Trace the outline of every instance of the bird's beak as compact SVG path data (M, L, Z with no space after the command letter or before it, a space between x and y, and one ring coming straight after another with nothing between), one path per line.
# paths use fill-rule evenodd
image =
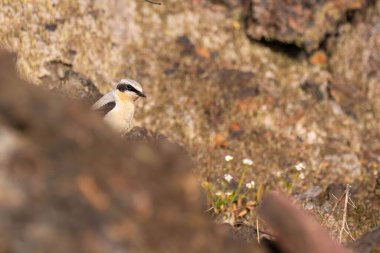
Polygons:
M137 93L138 96L146 98L146 95L144 93L140 92Z

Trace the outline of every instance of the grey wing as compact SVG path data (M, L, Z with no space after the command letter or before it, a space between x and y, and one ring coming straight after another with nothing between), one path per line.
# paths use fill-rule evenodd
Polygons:
M93 110L101 112L104 116L106 114L113 109L116 105L115 99L113 95L113 92L109 92L102 97L96 102L93 104L92 108Z
M110 102L102 106L95 110L99 112L104 116L105 115L113 109L116 105L117 104L113 101L111 102Z
M91 108L94 110L97 110L107 104L111 102L115 102L115 99L112 91L106 94L102 97L96 102L93 104Z

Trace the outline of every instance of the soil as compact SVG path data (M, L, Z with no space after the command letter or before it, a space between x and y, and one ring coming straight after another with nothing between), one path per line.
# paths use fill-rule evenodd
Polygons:
M344 234L343 241L351 241L380 224L379 184L375 183L380 174L380 136L378 91L379 69L375 67L379 59L375 46L379 39L376 20L380 12L380 3L370 6L353 21L340 26L342 37L333 37L326 48L311 55L291 45L253 41L247 37L244 25L243 7L235 1L214 1L200 0L182 1L168 0L159 5L137 0L119 1L82 1L78 3L58 1L20 4L14 1L1 4L0 19L4 25L0 27L1 46L18 54L17 69L24 78L38 85L60 90L71 97L92 99L99 95L93 86L103 93L109 90L115 82L125 77L136 79L141 83L148 98L138 102L136 114L137 124L164 135L186 147L195 164L193 172L200 184L206 181L216 185L223 180L223 174L230 174L239 182L243 169L242 158L253 159L253 165L245 172L244 183L254 180L256 188L248 194L254 199L261 184L264 188L286 191L317 218L334 236L338 236L343 213L341 205L333 213L333 208L339 197L330 193L336 184L344 188L349 183L352 203L348 208L347 222L350 232ZM372 51L368 51L360 32L374 36L371 41ZM364 59L369 54L372 60L358 65L356 59ZM234 160L225 162L225 155L232 155ZM357 41L350 40L350 34L356 34ZM87 89L77 89L82 83ZM256 220L244 220L251 225ZM348 57L353 53L359 57ZM64 70L58 71L56 65ZM371 81L368 85L367 76Z

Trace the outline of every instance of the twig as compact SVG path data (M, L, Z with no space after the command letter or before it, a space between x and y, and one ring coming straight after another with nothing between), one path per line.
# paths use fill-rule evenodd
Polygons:
M155 2L151 0L144 0L147 2L152 4L161 5L161 3L159 2Z
M349 203L352 207L356 209L357 208L353 201L352 200L350 196L349 198Z
M260 235L259 224L259 220L257 214L256 217L256 224L257 238L258 244L260 244Z
M344 231L346 226L347 210L349 195L349 187L351 187L347 184L345 192L345 198L343 214L342 224L339 235L339 241L341 244L342 240L343 232Z
M345 230L353 241L355 241L355 239L352 235L349 228L347 221L346 222L346 226Z
M331 211L325 219L323 220L322 225L326 224L325 223L331 216L335 211L335 210L339 204L342 200L345 195L343 194L342 194L339 199L338 199L333 195L334 198L337 199L337 201L333 207Z

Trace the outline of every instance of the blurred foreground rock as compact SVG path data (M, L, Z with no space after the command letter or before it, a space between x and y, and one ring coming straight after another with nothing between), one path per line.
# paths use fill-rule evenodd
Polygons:
M228 233L212 224L203 213L197 183L188 170L191 164L187 155L175 144L165 141L135 142L131 143L121 139L107 128L98 117L74 102L69 102L64 99L47 93L18 79L7 57L2 55L0 61L0 142L7 147L0 150L0 188L0 252L52 252L105 252L261 252L247 249L232 242Z
M344 247L333 241L329 236L328 232L317 223L313 218L298 207L291 204L289 200L285 198L280 193L271 193L266 196L260 209L259 212L262 218L274 229L278 236L278 243L283 252L294 253L302 252L317 253L324 253L328 252L341 253L352 253L354 249L355 252L366 253L372 252L373 253L379 252L380 246L379 227L373 230L364 235L351 246L352 250Z
M367 0L348 0L342 1L338 0L330 1L324 0L302 1L294 0L290 1L278 0L263 1L257 0L246 0L247 10L247 31L248 35L257 40L278 41L289 44L295 44L300 47L304 47L309 52L318 48L327 34L334 33L338 24L345 20L346 16L349 11L358 10L364 8L366 4Z

